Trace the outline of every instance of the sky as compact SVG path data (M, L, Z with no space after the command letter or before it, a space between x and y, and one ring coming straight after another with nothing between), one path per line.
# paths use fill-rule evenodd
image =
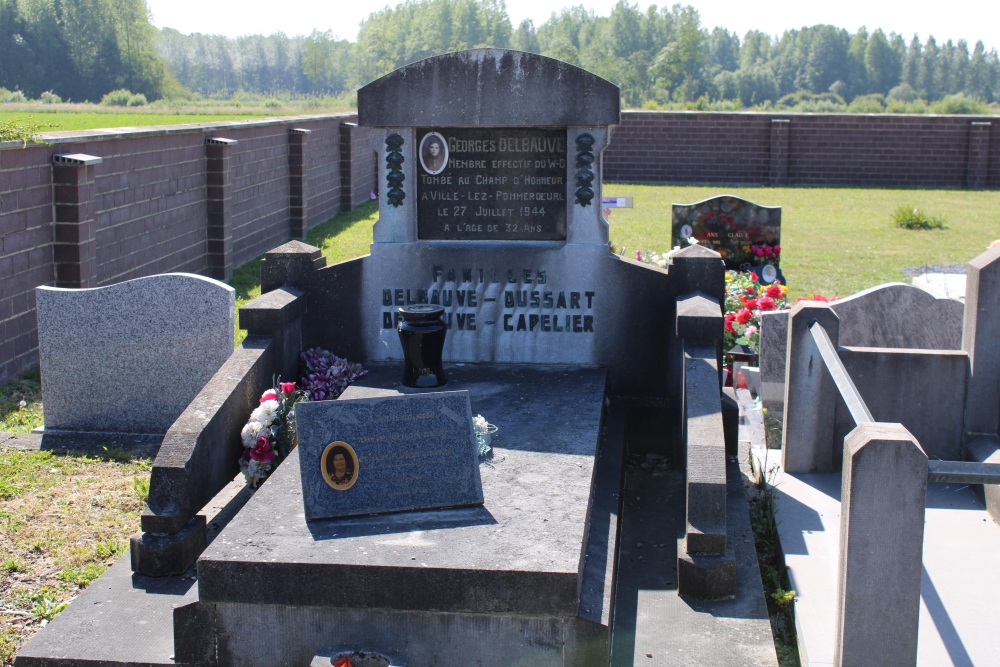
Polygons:
M871 32L880 27L887 33L896 31L908 40L916 33L922 41L932 34L940 45L949 40L966 39L970 48L981 39L988 49L1000 49L1000 3L995 0L951 0L945 3L859 0L836 0L828 2L801 0L712 0L704 2L689 0L680 4L689 4L698 9L704 28L724 27L742 36L753 28L779 37L785 30L826 23L846 29L853 34L863 25ZM157 27L170 27L185 33L223 34L232 37L249 34L270 34L280 31L291 36L329 30L337 37L355 41L360 23L373 11L400 3L354 1L290 0L147 0ZM525 18L531 18L537 28L561 8L580 5L601 16L608 16L617 0L506 0L507 13L515 27ZM632 3L644 9L653 4L661 7L672 6L673 0L641 1Z

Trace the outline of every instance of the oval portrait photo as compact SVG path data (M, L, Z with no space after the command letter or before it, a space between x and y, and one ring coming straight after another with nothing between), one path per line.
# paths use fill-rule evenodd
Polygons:
M341 491L351 488L358 479L359 465L357 456L353 448L346 443L337 441L328 445L323 452L320 463L324 479L332 488Z
M442 135L436 132L430 132L423 137L420 144L420 162L424 170L431 175L435 175L441 172L446 168L449 155L447 143Z

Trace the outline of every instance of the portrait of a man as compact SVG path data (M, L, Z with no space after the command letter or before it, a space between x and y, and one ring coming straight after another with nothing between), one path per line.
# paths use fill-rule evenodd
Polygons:
M337 441L327 446L321 458L322 473L327 483L336 490L347 490L357 481L359 464L357 456L353 448L346 443Z
M428 174L435 175L440 173L446 168L448 160L448 151L447 144L443 136L436 132L432 132L425 135L421 141L420 146L420 161L423 168Z

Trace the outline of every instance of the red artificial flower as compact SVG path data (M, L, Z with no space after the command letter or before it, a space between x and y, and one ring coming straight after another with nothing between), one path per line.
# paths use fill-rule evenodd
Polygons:
M250 451L250 457L254 460L263 463L269 463L276 458L276 453L271 448L269 444L266 442L263 444L258 444L258 446ZM262 439L266 441L266 437Z
M761 311L768 311L776 309L776 305L775 300L769 297L765 296L758 300L758 305Z
M779 299L783 296L783 292L779 284L775 283L776 284L769 285L765 290L765 296L769 297L773 299Z
M753 316L750 310L742 309L736 313L735 319L737 323L742 324L746 324L751 320Z
M291 395L295 390L296 382L281 382L280 387L281 392L285 395Z
M751 271L750 273L750 277L751 281L756 282L758 282L759 278L757 274L755 272Z
M815 301L828 302L828 299L822 295L818 294L814 294L811 300Z
M339 659L333 663L333 667L352 667L351 663L349 658L345 657Z
M736 316L736 313L728 313L725 317L725 330L730 333L737 334L736 330L733 328L732 323Z
M259 436L256 442L257 447L269 446L270 442L266 436Z
M743 302L746 309L752 311L758 308L759 303L760 303L758 299L748 299Z
M269 390L262 395L260 399L261 404L268 400L277 400L278 396L273 390Z

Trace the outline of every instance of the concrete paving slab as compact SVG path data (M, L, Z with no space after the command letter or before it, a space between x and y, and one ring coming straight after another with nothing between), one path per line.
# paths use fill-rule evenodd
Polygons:
M970 486L934 483L928 486L918 644L918 666L956 665L1000 665L1000 638L995 631L997 602L1000 597L1000 571L996 567L996 554L1000 552L1000 528L990 520L982 504L975 497ZM841 476L837 473L791 475L780 471L775 477L779 533L792 588L796 590L795 617L802 665L817 666L833 665L836 617L837 561L839 550Z
M677 538L685 531L683 472L671 470L666 464L643 467L633 457L626 471L626 486L623 492L622 519L612 647L611 667L705 667L776 665L777 661L758 568L741 474L737 462L730 460L727 466L727 510L728 532L734 546L737 565L737 592L734 599L707 601L680 597L677 592Z
M929 273L913 277L912 284L934 294L959 300L964 302L966 289L966 278L965 274Z

